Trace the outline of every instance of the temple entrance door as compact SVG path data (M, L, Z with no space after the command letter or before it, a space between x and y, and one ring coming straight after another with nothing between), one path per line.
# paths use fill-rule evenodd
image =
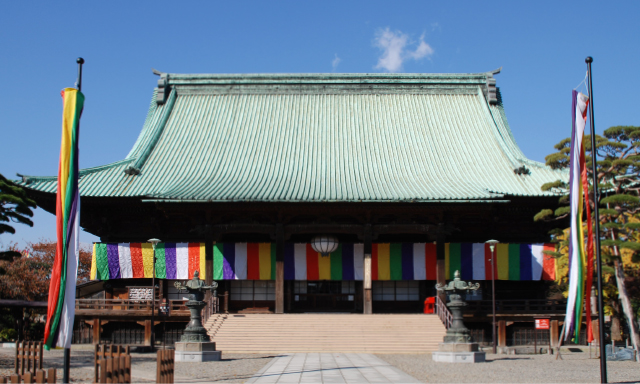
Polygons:
M348 281L337 281L319 280L317 281L295 281L293 287L293 302L292 308L293 312L356 312L356 285L362 282Z

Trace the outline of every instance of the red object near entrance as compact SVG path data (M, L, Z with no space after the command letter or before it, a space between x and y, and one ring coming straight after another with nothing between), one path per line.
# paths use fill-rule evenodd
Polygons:
M550 319L546 318L538 318L540 319L535 319L535 329L548 330L550 329Z
M424 303L424 313L427 314L432 314L434 313L435 301L435 297L427 297Z

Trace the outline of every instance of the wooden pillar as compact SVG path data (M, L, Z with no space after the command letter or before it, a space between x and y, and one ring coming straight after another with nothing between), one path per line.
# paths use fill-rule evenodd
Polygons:
M372 276L371 265L372 261L371 257L372 249L372 245L371 226L367 225L365 228L364 241L364 270L363 293L363 314L372 314Z
M151 320L149 319L150 320L145 320L144 323L145 328L144 343L146 345L151 345L151 335L152 329Z
M205 285L211 285L213 281L213 246L214 242L211 240L205 240L205 269L206 267L205 276ZM209 292L211 291L206 291Z
M214 242L208 238L205 242L205 276L204 280L206 285L210 286L213 281L213 248ZM204 299L208 302L213 294L213 292L209 290L206 290ZM217 293L219 298L220 287L219 286ZM200 271L201 276L203 271Z
M158 295L158 301L161 302L164 296L164 279L159 279L158 286L159 284Z
M285 249L284 238L284 232L282 224L277 224L276 229L276 258L275 303L275 313L284 313L284 253Z
M550 345L554 348L558 346L559 334L558 320L551 320L550 323Z
M93 319L92 334L93 332L93 344L98 344L100 343L101 329L101 324L100 319L96 317L96 318Z
M446 284L445 257L445 242L446 240L444 234L438 234L436 244L436 279L437 284L444 285ZM446 302L446 294L443 290L438 293L439 298L444 302Z
M507 345L506 323L506 321L504 320L499 320L498 323L498 346L501 347L506 347Z
M594 320L592 316L592 330L594 338L595 343L599 346L600 344L599 322L599 319L596 317Z

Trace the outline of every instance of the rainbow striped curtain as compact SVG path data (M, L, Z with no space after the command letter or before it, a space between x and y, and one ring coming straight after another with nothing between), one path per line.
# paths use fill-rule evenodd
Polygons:
M284 280L363 280L364 275L363 266L364 251L363 244L341 243L336 251L325 257L314 251L309 243L286 243L284 254ZM372 280L436 280L436 243L373 243L372 248ZM213 280L275 280L275 243L219 243L214 245L213 272ZM554 280L556 275L556 260L542 252L555 250L553 244L497 244L496 252L495 278L501 280ZM445 272L448 279L452 279L454 270L460 270L464 280L491 280L491 253L488 245L484 243L446 243L445 248Z
M235 279L244 280L275 280L275 274L276 256L275 243L215 243L213 249L213 280L231 280Z
M432 243L374 243L372 246L372 280L436 280L436 244Z
M284 253L284 280L364 280L364 244L340 243L336 251L325 257L314 251L309 243L286 243ZM275 280L275 244L239 243L219 243L214 245L214 263L213 280ZM373 244L374 271L373 280L435 280L435 244L415 243L396 244Z
M336 251L325 257L314 251L309 243L286 243L284 253L284 280L330 280L361 281L364 277L364 247L362 243L341 243ZM372 280L436 280L436 243L373 243L372 248ZM213 280L275 280L276 250L275 243L216 243L213 247ZM111 279L152 277L153 250L150 243L95 243L94 248L91 273L91 279L107 280ZM555 250L553 244L500 244L495 249L496 259L494 273L497 280L527 281L536 280L555 280L557 275L555 259L542 252ZM190 279L196 269L203 280L206 275L205 252L204 243L158 243L156 250L156 277L171 279ZM491 251L486 243L445 243L445 279L452 279L454 270L460 270L462 280L491 280Z
M104 280L126 278L153 278L153 248L151 243L95 243L93 249L91 272L91 280ZM199 278L206 279L205 243L158 243L156 247L156 265L155 274L156 278L177 279L191 279L195 271L199 270Z
M508 244L498 243L495 249L494 277L498 280L524 281L537 280L556 280L556 263L554 258L543 253L543 251L554 251L556 247L552 244ZM491 253L488 243L446 243L445 248L445 271L446 279L452 279L455 270L460 270L462 280L491 280Z

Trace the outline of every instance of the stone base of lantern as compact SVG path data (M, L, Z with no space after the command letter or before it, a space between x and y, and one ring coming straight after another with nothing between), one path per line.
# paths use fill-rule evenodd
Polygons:
M476 363L485 362L485 352L480 352L477 343L440 343L438 352L432 352L432 360L436 362L459 363Z
M221 351L216 351L215 342L175 342L175 361L188 362L196 362L221 361Z

